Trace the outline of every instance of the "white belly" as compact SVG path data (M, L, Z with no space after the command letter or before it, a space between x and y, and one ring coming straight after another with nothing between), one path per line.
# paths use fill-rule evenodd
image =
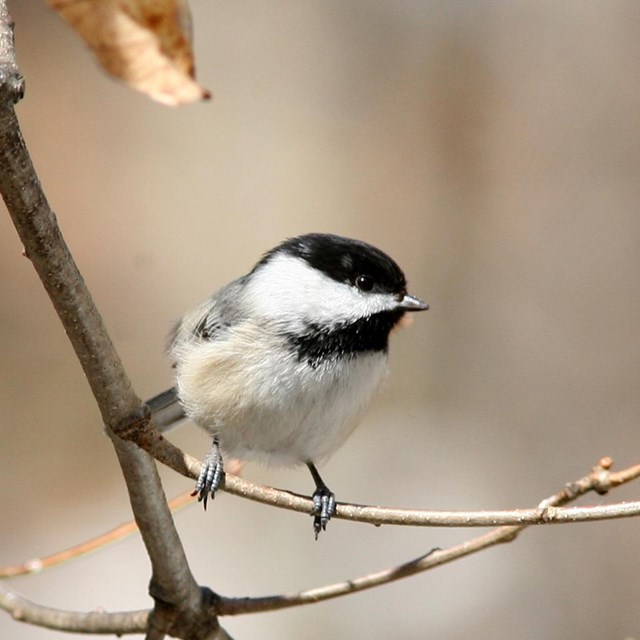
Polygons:
M182 353L177 370L178 391L187 414L196 424L219 436L222 449L228 455L242 459L260 459L275 464L293 464L319 461L331 455L345 440L355 427L387 372L387 354L376 352L357 354L356 358L338 359L313 369L293 353L283 360L284 342L282 338L265 339L263 332L256 340L259 329L244 326L229 341L201 343L188 354Z

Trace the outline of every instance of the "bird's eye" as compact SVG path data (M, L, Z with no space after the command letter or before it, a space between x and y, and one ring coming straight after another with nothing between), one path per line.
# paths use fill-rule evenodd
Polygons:
M355 282L356 287L362 291L367 292L371 291L374 286L374 280L371 276L365 275L360 275L356 277Z

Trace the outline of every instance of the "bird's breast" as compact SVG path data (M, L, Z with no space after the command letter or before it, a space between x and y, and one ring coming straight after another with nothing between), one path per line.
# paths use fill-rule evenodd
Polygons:
M227 340L204 342L189 347L192 351L181 355L177 369L177 385L186 413L195 423L220 437L222 448L231 456L246 459L258 458L274 464L291 464L322 460L332 454L350 434L384 378L387 370L386 352L374 351L333 358L311 364L301 359L285 338L265 332L264 328L246 323L236 329Z

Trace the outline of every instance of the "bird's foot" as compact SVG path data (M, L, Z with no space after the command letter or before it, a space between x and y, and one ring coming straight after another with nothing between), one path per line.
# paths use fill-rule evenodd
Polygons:
M335 495L325 486L317 488L312 496L313 504L313 508L311 514L314 518L313 525L316 541L320 532L325 530L330 519L335 514L336 506Z
M199 477L194 490L191 495L194 496L198 495L198 501L203 502L204 508L206 510L209 495L213 501L215 494L224 479L223 459L219 449L219 443L217 438L214 438L213 444L211 449L204 459L201 469Z
M336 506L335 495L329 489L322 479L314 464L310 461L306 463L316 485L316 489L312 495L313 507L310 514L315 518L313 524L315 535L317 541L320 531L324 531L331 517L335 514Z

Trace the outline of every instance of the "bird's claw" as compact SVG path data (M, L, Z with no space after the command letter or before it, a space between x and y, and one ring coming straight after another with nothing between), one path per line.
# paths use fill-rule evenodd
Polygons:
M311 513L314 518L313 525L316 541L320 532L325 530L330 518L335 514L336 506L335 495L326 487L318 487L312 496L313 506Z
M204 459L196 485L191 495L198 496L198 501L203 503L204 509L206 510L209 495L213 501L215 497L215 493L222 483L224 478L223 460L219 450L218 443L214 440L213 447Z

